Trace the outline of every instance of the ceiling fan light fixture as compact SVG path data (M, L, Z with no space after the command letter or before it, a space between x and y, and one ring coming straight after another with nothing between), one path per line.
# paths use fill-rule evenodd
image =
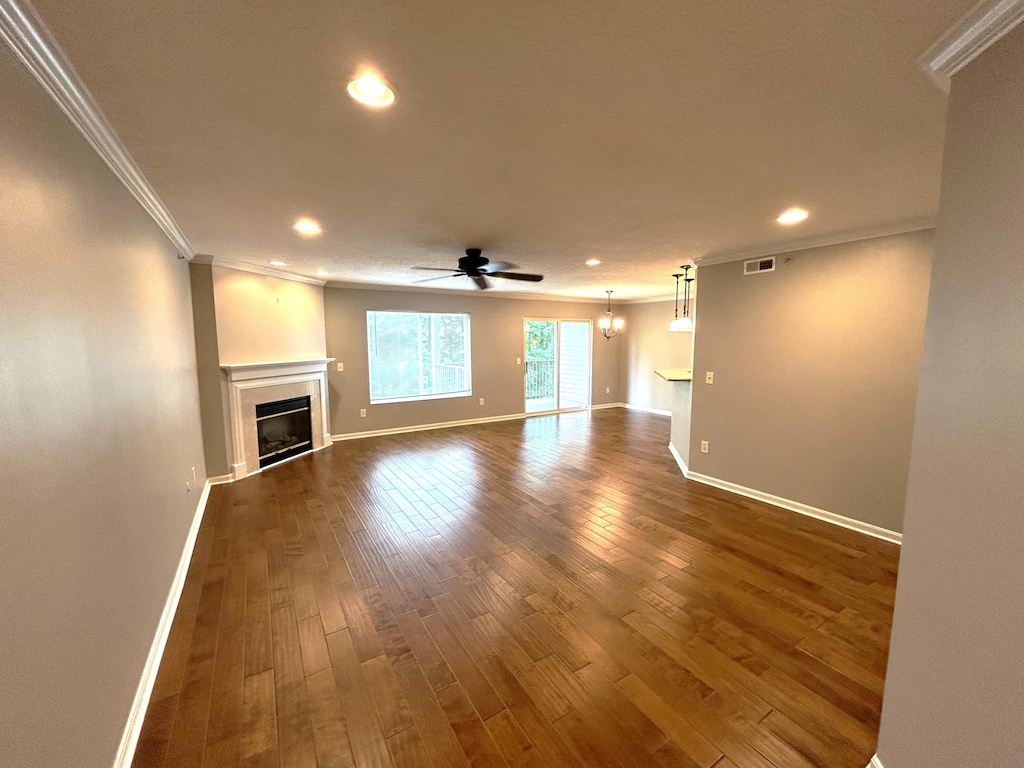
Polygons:
M373 74L364 74L354 79L348 83L347 90L350 96L355 100L368 106L377 107L385 107L391 105L395 100L395 93L381 78Z

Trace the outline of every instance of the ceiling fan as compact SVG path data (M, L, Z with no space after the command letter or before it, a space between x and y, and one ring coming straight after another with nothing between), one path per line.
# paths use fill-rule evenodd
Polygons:
M479 289L485 290L492 287L486 278L497 278L533 282L543 281L543 275L508 271L517 268L516 265L506 262L491 262L483 256L480 248L467 248L465 256L458 259L458 267L454 269L448 269L429 267L413 267L413 269L424 271L438 271L451 273L445 275L414 281L420 283L452 277L466 276L471 278Z

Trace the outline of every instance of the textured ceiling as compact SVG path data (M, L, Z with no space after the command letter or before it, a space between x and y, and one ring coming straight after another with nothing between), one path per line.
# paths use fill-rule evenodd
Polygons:
M670 294L675 267L692 257L765 249L842 233L906 228L935 214L937 204L946 97L914 65L915 58L973 4L973 0L786 0L659 0L597 3L574 0L355 2L180 0L36 0L35 5L198 252L259 265L278 258L303 275L324 268L341 281L406 284L420 277L409 265L448 266L469 245L548 277L539 286L511 283L510 290L602 298L607 287L620 299ZM378 69L394 86L399 99L386 111L369 110L347 98L345 83L365 65ZM790 205L803 205L813 214L806 224L784 229L773 218ZM323 237L303 241L289 227L298 216L315 217L324 227ZM605 262L594 269L582 265L591 256ZM451 280L451 287L471 288L467 280Z

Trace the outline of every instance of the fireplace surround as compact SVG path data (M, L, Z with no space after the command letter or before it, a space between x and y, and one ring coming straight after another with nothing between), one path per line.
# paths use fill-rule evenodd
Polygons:
M283 402L308 400L309 444L300 446L304 439L286 447L282 443L271 452L280 450L288 455L277 454L277 461L311 450L318 450L331 444L327 418L328 395L326 371L333 358L307 360L235 364L220 365L225 374L231 437L231 479L238 480L276 462L261 460L260 439L261 432L260 425L266 416L280 415L271 412ZM282 440L281 429L271 433L271 440ZM298 407L288 407L285 411L298 411Z

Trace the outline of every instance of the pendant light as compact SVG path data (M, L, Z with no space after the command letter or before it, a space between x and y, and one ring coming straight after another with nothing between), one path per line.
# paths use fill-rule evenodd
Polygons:
M692 332L694 328L693 321L689 314L690 283L695 279L689 276L689 271L692 267L691 263L680 267L685 271L682 273L677 273L672 276L676 278L675 315L674 319L670 322L669 331L674 332ZM683 314L680 318L678 305L679 299L679 278L684 277L684 301Z
M607 309L604 317L600 318L598 324L605 338L610 339L618 334L624 328L624 318L614 318L610 303L610 298L613 291L607 289Z

